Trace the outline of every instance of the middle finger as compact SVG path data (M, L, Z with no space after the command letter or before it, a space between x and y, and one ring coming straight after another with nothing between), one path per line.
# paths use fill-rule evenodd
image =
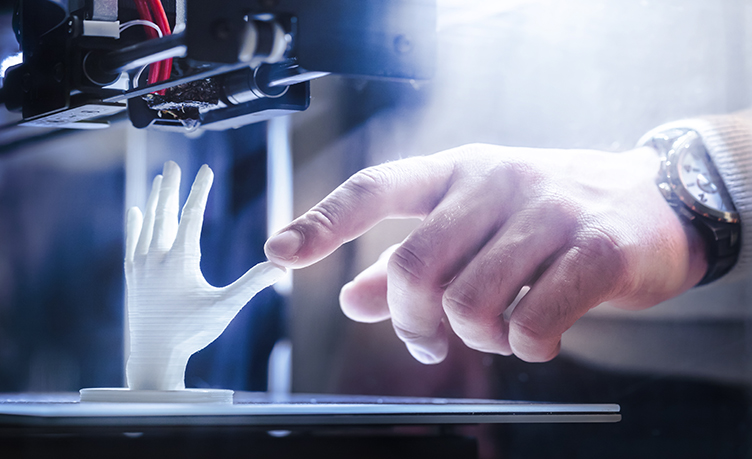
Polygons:
M512 353L508 338L508 323L503 319L503 314L525 285L541 273L549 259L564 246L570 232L564 219L556 219L555 231L551 231L552 225L549 213L526 209L510 217L501 229L451 283L443 295L443 307L454 332L470 347L480 351L508 355Z
M492 198L487 190L465 184L452 187L444 198L413 233L398 247L389 259L387 270L388 277L387 298L393 325L399 338L403 340L414 357L424 363L438 363L445 358L447 351L446 321L442 305L442 297L445 287L486 242L499 226L500 214L488 211Z

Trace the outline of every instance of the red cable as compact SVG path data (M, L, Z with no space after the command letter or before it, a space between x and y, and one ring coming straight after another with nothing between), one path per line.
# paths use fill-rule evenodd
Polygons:
M171 32L167 16L163 6L160 0L134 0L138 12L141 19L155 23L162 30L162 36L166 36L171 34ZM148 78L147 81L150 86L161 81L167 80L171 77L172 63L172 58L154 63L150 65ZM158 38L157 32L146 26L147 35L149 39ZM165 90L161 90L157 93L164 95Z
M140 17L143 20L154 22L152 19L152 15L146 0L134 0ZM147 84L151 85L159 81L162 72L161 68L162 66L161 61L150 65L149 72L147 80ZM157 32L151 28L145 26L147 37L150 39L158 38Z
M161 29L164 37L171 34L170 27L166 13L160 0L149 0L152 12L154 13L156 25ZM172 58L162 61L162 63L159 81L167 80L171 77L172 63Z

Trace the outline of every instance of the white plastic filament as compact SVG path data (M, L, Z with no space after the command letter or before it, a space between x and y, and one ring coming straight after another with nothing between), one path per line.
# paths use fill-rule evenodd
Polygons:
M127 305L130 333L130 352L126 367L127 382L129 390L150 391L173 391L185 389L184 378L186 365L190 356L208 345L220 335L239 311L254 295L284 276L285 269L269 262L259 263L232 284L220 288L209 285L200 270L200 238L207 197L213 181L213 172L206 164L199 170L178 221L180 168L172 161L165 163L163 174L156 177L143 214L138 207L130 208L127 215L125 269L127 289Z

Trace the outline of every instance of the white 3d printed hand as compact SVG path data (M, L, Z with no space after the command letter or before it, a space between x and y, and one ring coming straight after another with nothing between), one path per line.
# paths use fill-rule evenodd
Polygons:
M211 286L204 278L200 269L200 237L207 198L213 179L213 172L206 164L199 170L178 222L180 168L173 162L166 162L163 174L155 177L144 216L137 207L130 208L127 217L125 269L127 288L127 300L130 335L130 353L126 368L128 387L132 390L180 390L185 388L184 377L187 361L191 355L207 346L219 336L243 306L258 292L280 279L285 273L285 269L268 262L258 264L229 286L219 288Z

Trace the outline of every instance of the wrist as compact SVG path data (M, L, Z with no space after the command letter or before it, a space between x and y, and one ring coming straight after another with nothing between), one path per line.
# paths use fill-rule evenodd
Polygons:
M151 346L139 347L132 346L126 365L126 376L129 389L134 390L181 390L185 388L185 369L190 355L183 352L178 352L173 349L168 349Z
M677 216L684 231L686 239L687 254L688 258L687 274L685 282L681 289L682 292L687 290L699 284L708 271L707 254L706 242L696 227L689 222Z
M708 268L706 246L705 240L696 227L691 222L688 218L683 218L669 202L665 192L661 190L662 198L671 209L669 214L673 214L676 222L675 228L681 228L682 233L676 233L679 238L683 237L684 241L683 247L686 247L686 277L683 283L679 289L679 293L683 292L697 285L705 275ZM663 154L657 150L654 146L646 145L639 148L650 151L650 155L656 158L662 158ZM656 167L660 163L656 162Z
M703 249L704 257L705 273L695 285L707 284L721 277L731 270L738 258L740 246L741 227L739 223L739 216L724 183L708 153L702 137L696 131L686 128L674 128L661 132L653 133L651 137L642 139L643 145L653 148L662 162L656 178L656 183L663 197L681 221L694 254L692 258L700 258L696 252L698 238ZM695 231L689 230L690 225Z

